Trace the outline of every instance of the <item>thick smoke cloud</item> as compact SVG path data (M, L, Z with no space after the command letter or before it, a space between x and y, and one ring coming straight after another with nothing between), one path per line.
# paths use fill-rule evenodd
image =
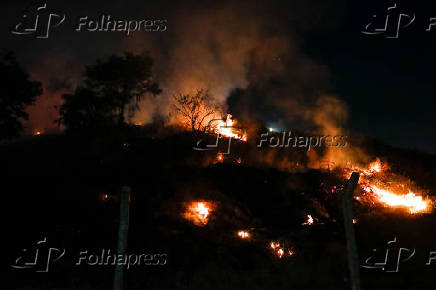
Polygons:
M208 89L222 107L222 113L229 112L242 121L257 122L272 122L288 127L324 128L324 131L342 126L346 118L346 108L339 99L330 94L329 99L336 103L332 106L325 106L323 113L313 113L320 108L324 94L331 89L329 84L330 74L328 68L304 54L301 41L295 30L323 29L336 8L329 9L321 2L294 1L286 11L280 1L258 1L251 3L241 3L230 1L213 2L209 1L200 3L192 1L176 4L163 1L144 10L141 3L133 3L131 9L118 7L113 10L110 6L103 11L119 17L125 14L138 19L145 15L168 19L168 31L155 33L136 33L127 37L121 34L97 33L82 33L57 35L56 45L58 53L52 55L44 51L40 56L41 61L32 63L30 68L33 75L44 83L45 93L35 105L29 109L31 116L30 127L48 128L56 126L52 121L58 117L56 107L61 104L60 95L74 86L81 76L85 64L90 64L113 53L121 54L124 50L139 53L146 51L155 59L154 73L163 90L162 94L155 98L144 98L140 112L131 118L131 122L144 123L150 122L156 117L168 117L171 107L171 96L175 93L190 93L200 88ZM42 50L45 44L38 44Z

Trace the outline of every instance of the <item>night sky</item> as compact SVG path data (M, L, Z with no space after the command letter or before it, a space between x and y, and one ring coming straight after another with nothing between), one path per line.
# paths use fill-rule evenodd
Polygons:
M426 33L431 17L436 17L436 6L422 1L306 1L253 1L247 6L260 8L247 9L244 17L250 17L255 21L260 18L279 22L281 33L289 31L298 42L300 52L328 70L328 90L346 103L349 117L346 127L361 133L382 139L389 144L436 153L436 131L434 127L436 120L436 85L434 78L436 63L436 24ZM159 60L172 53L167 48L172 46L180 31L189 35L192 20L189 15L191 10L200 11L202 7L231 7L236 4L229 1L161 1L156 2L131 1L77 1L66 3L47 1L50 8L64 12L67 16L65 23L51 31L49 39L37 39L33 36L14 36L9 30L21 20L22 10L30 3L26 1L14 1L10 3L3 3L1 22L2 48L12 50L23 65L37 78L44 82L45 90L43 106L32 108L30 126L34 123L43 122L44 116L53 117L54 112L50 105L59 105L59 95L73 84L85 64L93 63L96 59L131 48L140 43L152 53L159 51L155 66L159 67ZM149 17L168 20L168 31L160 33L136 34L127 37L121 33L76 33L73 28L79 15L97 16L106 12L120 18L139 18ZM398 8L391 19L400 13L417 16L415 20L409 27L401 28L398 40L385 37L396 33L394 24L386 33L378 35L366 35L361 32L369 22L379 23L385 17L388 7L395 3ZM186 19L187 28L183 31L183 23L177 22L177 31L173 24L176 17ZM37 112L32 120L32 112ZM147 48L147 43L154 44ZM239 34L243 28L238 27Z

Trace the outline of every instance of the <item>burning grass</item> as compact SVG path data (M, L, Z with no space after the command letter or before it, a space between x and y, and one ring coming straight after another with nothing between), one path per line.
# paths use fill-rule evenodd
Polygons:
M183 217L198 226L205 226L208 222L211 214L214 210L216 208L216 204L210 201L195 201L191 202L185 203L185 212L183 213Z
M404 208L411 214L431 212L431 199L423 197L422 193L418 193L414 192L409 188L410 184L406 181L402 181L399 177L388 173L389 166L381 162L380 159L377 159L366 167L351 166L348 168L344 169L344 174L347 179L352 172L359 172L361 176L359 182L360 187L366 196L362 199L358 197L355 199L369 201L373 203L377 202L389 207L396 208Z

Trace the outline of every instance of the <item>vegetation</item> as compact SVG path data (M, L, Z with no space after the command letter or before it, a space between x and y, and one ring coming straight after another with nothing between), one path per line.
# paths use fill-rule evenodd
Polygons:
M25 110L26 106L33 104L36 100L36 97L42 94L41 83L30 80L29 74L19 65L12 53L8 52L2 52L0 55L0 85L2 91L0 95L0 139L10 139L18 136L23 130L22 120L27 120L29 116Z
M138 103L146 94L158 95L161 91L157 83L153 80L152 73L153 59L147 55L135 55L130 53L126 53L122 56L113 55L105 60L98 60L96 64L86 68L84 81L75 90L72 94L63 94L64 103L60 108L60 117L57 121L62 124L69 130L76 130L88 128L115 126L121 126L125 125L125 120L126 108L130 114L139 109Z
M183 119L187 127L194 131L203 131L207 130L209 122L213 115L219 111L219 107L215 104L213 99L207 90L201 89L193 94L177 94L173 96L174 101L174 109L176 113Z

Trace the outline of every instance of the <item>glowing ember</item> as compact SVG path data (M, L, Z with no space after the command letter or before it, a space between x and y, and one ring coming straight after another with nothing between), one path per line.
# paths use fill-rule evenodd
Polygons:
M186 209L183 215L185 218L191 221L196 225L199 226L203 226L207 224L209 220L210 215L213 210L215 206L212 202L200 201L202 202L195 202L187 203L186 205Z
M238 139L243 141L247 141L247 138L245 134L241 134L240 129L234 127L234 126L236 122L232 120L232 115L228 114L225 121L221 120L218 120L218 122L216 125L215 129L215 133L226 137Z
M280 259L284 256L285 252L284 246L283 248L280 244L281 243L276 242L272 242L271 241L270 246L274 254L275 255ZM292 250L288 250L288 255L291 256L294 254Z
M249 239L250 237L250 233L246 231L240 230L242 231L238 231L237 233L238 237L240 237L242 239Z
M356 219L354 219L352 220L353 224L357 224L358 220Z
M34 132L35 137L36 136L40 135L43 133L41 131L37 130Z
M218 154L216 159L216 163L222 163L223 161L223 155L222 154Z
M396 194L388 190L380 188L374 185L368 185L362 188L367 192L372 192L377 196L379 201L387 205L394 207L407 207L410 213L425 212L428 208L428 201L423 200L422 196L418 196L414 193L410 192L404 195Z
M284 250L281 248L280 247L277 251L277 256L280 258L282 258L284 254Z
M307 215L307 221L301 224L304 225L313 225L314 221L313 217L311 215Z

